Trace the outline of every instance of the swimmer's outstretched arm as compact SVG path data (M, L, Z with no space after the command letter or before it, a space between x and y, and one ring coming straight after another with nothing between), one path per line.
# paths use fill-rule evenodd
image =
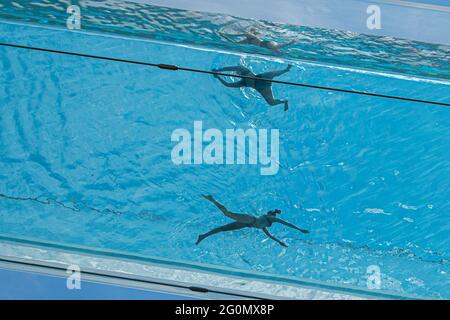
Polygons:
M269 79L270 80L276 77L278 77L288 72L289 72L292 67L292 65L286 65L288 66L284 69L275 71L267 72L256 75L257 78Z
M222 67L224 68L216 69L211 70L217 72L225 71L242 72L250 72L250 70L245 67L241 66L237 65L239 66Z
M270 233L267 228L264 228L262 229L263 231L268 237L277 242L282 246L285 247L289 247L286 244L279 240Z
M270 219L274 222L276 222L284 225L288 227L292 228L308 235L309 231L304 229L299 228L296 226L279 218L274 217L274 218Z

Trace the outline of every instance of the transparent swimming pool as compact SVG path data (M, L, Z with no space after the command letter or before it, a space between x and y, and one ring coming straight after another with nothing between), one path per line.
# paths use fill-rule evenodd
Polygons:
M450 198L450 108L443 106L314 89L284 84L273 84L275 96L291 101L288 113L280 107L269 107L253 89L226 89L212 75L194 72L165 70L125 63L0 46L0 234L3 240L26 239L177 261L198 266L205 265L279 277L287 277L367 290L368 268L376 265L381 271L381 291L401 296L449 298ZM65 30L66 1L38 2L1 1L0 42L147 62L170 64L205 71L241 63L257 73L294 66L279 80L450 103L450 50L448 46L275 24L238 18L113 1L85 2L83 28L80 32ZM181 127L192 131L194 121L202 121L206 128L263 128L280 130L280 170L275 176L261 176L259 166L233 165L173 165L171 133ZM275 207L283 210L282 218L312 231L308 236L276 224L271 231L290 245L286 250L253 228L216 235L195 246L197 236L230 221L200 196L208 192L232 210L260 215ZM236 46L221 39L217 32L238 30L254 24L267 32L266 36L280 42L301 39L279 55L249 46Z

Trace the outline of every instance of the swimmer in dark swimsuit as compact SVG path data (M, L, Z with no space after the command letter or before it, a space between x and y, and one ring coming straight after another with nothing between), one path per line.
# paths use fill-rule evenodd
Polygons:
M265 79L267 80L259 80L244 78L238 81L234 82L227 82L218 75L216 74L214 75L221 83L227 87L238 88L245 87L249 87L254 89L260 93L269 105L273 106L281 104L284 104L284 110L287 111L288 109L288 100L281 100L273 98L272 84L271 80L274 78L282 75L290 70L292 66L288 65L286 69L282 70L263 73L256 75L246 67L240 66L227 67L219 69L213 69L212 71L216 72L229 71L235 72L239 76Z
M301 229L294 225L276 217L277 214L281 214L281 210L275 209L260 217L256 217L249 214L231 212L227 208L217 201L210 195L203 195L203 197L212 203L228 217L236 221L235 222L219 227L199 236L196 244L198 244L206 238L212 235L222 232L236 230L244 228L254 228L261 229L268 237L277 242L283 247L287 247L287 245L273 236L267 229L274 223L279 223L297 230L308 235L308 230Z
M219 33L222 37L233 43L242 44L248 44L257 46L271 50L279 54L283 53L279 50L296 42L294 40L284 44L277 44L276 42L263 40L260 39L261 34L254 28L252 28L247 32L239 34L227 34L220 32ZM230 37L246 37L241 40L235 40Z

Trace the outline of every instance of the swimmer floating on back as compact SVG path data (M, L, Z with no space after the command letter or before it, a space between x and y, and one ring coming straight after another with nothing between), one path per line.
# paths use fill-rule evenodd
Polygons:
M228 217L236 221L220 227L219 227L199 236L196 244L198 244L206 238L212 235L222 232L236 230L244 228L254 228L261 229L268 237L277 242L283 247L287 247L287 245L273 236L267 229L269 227L274 223L279 223L297 230L306 234L310 232L307 230L301 229L294 225L276 217L277 214L281 214L281 210L275 209L260 217L256 217L249 214L231 212L227 208L217 201L210 195L203 195L203 197L212 203Z
M261 33L255 28L251 28L248 32L237 34L226 34L220 31L219 33L222 37L233 43L242 44L249 44L257 46L271 50L279 54L282 52L279 50L296 42L294 40L284 44L277 44L276 42L264 40L261 39ZM241 40L235 40L230 37L246 37Z
M238 88L245 87L249 87L254 89L260 93L269 105L273 106L281 104L284 104L284 110L287 111L288 109L288 100L283 100L275 99L273 95L272 87L272 83L270 80L274 78L282 75L290 70L292 66L288 65L286 69L258 74L256 75L251 71L247 68L242 66L237 66L227 67L219 69L213 69L214 72L231 71L236 73L236 75L241 76L255 78L261 78L266 80L254 79L242 78L241 80L234 82L227 82L223 79L219 75L215 74L214 75L221 83L227 87Z

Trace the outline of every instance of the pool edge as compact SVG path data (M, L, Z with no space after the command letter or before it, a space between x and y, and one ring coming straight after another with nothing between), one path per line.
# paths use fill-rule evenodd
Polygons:
M31 266L44 267L64 269L73 264L79 265L81 270L89 274L113 278L121 278L125 281L137 281L147 285L154 284L173 285L186 288L193 287L207 292L223 294L242 298L269 299L317 299L321 300L332 299L380 299L385 300L426 299L430 298L392 293L380 290L371 290L347 286L335 285L309 280L285 276L276 276L258 272L245 271L203 264L198 264L130 254L115 251L101 250L83 247L73 247L56 243L47 243L26 239L19 239L0 236L0 260L12 260L18 263L25 263Z

